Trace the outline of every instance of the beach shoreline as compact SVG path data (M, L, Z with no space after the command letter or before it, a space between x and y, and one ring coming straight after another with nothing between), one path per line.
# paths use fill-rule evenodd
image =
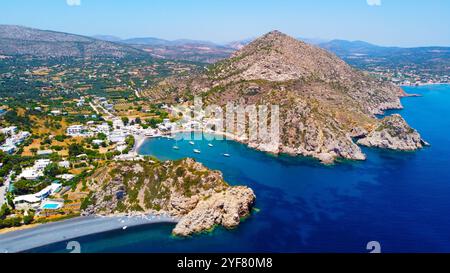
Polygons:
M115 216L87 216L74 218L62 221L38 225L34 227L26 229L8 232L0 235L0 253L16 253L23 252L60 242L69 241L74 239L87 236L117 230L123 230L125 233L128 228L146 225L157 224L176 224L179 220L172 217L160 215L146 215L134 216L119 215Z
M167 133L159 135L153 136L147 136L141 135L135 136L136 143L132 150L133 153L139 154L140 147L144 144L146 140L154 138L162 138L173 137L173 135L180 134L191 133L208 134L223 137L223 140L235 141L243 144L247 144L247 139L240 138L237 136L233 134L225 132L218 132L210 130L189 130L185 129L183 130L179 130L171 131Z

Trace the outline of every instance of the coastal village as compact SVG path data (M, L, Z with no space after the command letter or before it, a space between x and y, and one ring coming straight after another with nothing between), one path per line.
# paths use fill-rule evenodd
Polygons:
M203 113L196 113L195 117L185 114L192 112L192 107L174 107L162 104L145 109L141 106L131 109L127 107L125 111L122 105L115 104L109 99L97 96L75 98L71 107L86 111L82 118L73 119L70 109L50 108L44 105L36 106L32 109L12 109L6 108L2 109L3 124L8 125L0 129L1 143L0 162L0 228L13 228L34 223L44 223L78 216L85 205L84 202L89 193L86 189L86 180L96 169L109 161L131 161L146 160L136 152L145 139L155 137L168 137L172 129L186 130L201 129L209 125L210 120L205 118ZM39 126L45 118L44 128ZM180 109L187 112L181 114Z
M206 116L204 111L196 112L192 105L183 102L184 96L177 97L178 105L168 105L154 99L172 89L166 80L153 82L155 88L144 90L134 86L138 81L143 88L152 81L150 77L155 73L164 78L175 74L181 77L192 69L190 65L164 62L164 69L160 63L151 64L151 68L137 71L126 62L119 64L114 61L98 63L89 74L80 74L69 65L65 69L56 65L50 69L46 65L32 71L22 71L24 75L22 81L29 79L44 81L55 87L49 89L43 84L38 95L26 92L26 88L1 100L0 111L0 229L6 230L26 225L60 220L79 216L90 204L89 178L100 168L114 161L153 161L138 154L139 146L148 138L167 137L174 131L182 132L212 128L216 122L213 117ZM377 76L388 77L391 82L398 78L397 84L422 84L449 79L419 78L409 73L406 79L397 72L383 71ZM337 155L334 151L330 153L307 153L306 149L291 153L313 156L327 163L332 163ZM350 154L342 153L353 160L366 158L353 143L348 143L355 146ZM375 135L366 145L394 149L399 148L387 146ZM288 38L278 32L272 32L262 38L263 41L273 36L277 39L289 39L286 44L299 42ZM414 134L413 145L404 149L415 149L422 146L420 136ZM248 86L250 94L259 94L262 89L258 84L252 84ZM402 119L392 121L409 132L416 132L409 129ZM270 152L271 147L256 144L260 150ZM85 87L84 79L88 79L92 84ZM220 87L214 87L208 94L212 94ZM13 76L2 73L2 78ZM380 125L381 130L391 127ZM193 149L193 152L199 154L201 150ZM55 85L55 80L65 84ZM116 75L115 79L110 79L111 75ZM68 75L77 75L76 79ZM23 99L22 94L29 94Z

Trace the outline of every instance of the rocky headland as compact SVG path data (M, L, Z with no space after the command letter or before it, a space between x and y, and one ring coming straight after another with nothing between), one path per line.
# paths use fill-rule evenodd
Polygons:
M358 140L358 144L370 147L406 151L413 151L429 145L426 141L423 140L418 132L410 127L400 115L396 114L384 118L377 124L376 128L363 138Z
M224 181L221 173L217 171L212 171L192 159L186 159L177 161L156 162L152 161L132 162L114 162L102 168L91 177L89 184L90 194L84 203L83 215L101 215L105 216L121 214L134 215L163 214L180 220L173 232L175 235L186 236L210 230L217 226L222 226L226 228L234 228L239 225L241 218L248 216L256 200L256 196L250 188L242 186L231 187Z
M362 160L367 159L358 144L375 147L396 149L413 148L418 149L422 146L411 144L421 138L417 133L412 139L408 133L412 129L404 122L391 122L389 126L399 126L394 145L382 145L373 139L377 137L377 128L386 124L387 120L379 120L376 116L389 109L402 109L400 98L408 95L401 88L368 75L351 67L335 55L323 49L301 42L278 31L272 31L239 50L230 58L217 63L207 68L204 72L182 78L167 79L152 90L151 94L158 94L155 99L173 102L182 99L187 102L194 96L201 96L206 104L215 104L223 106L231 102L242 105L278 105L280 110L280 141L276 143L266 143L259 140L251 141L237 135L237 140L259 150L276 154L281 153L314 157L325 163L332 163L338 159ZM237 124L238 127L246 124Z

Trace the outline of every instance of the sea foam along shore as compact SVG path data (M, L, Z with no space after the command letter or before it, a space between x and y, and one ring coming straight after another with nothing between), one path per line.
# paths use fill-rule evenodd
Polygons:
M0 253L18 253L56 243L66 241L68 242L73 239L95 234L116 230L124 230L124 233L130 227L161 223L167 223L176 224L178 219L166 216L143 215L141 216L107 216L109 217L93 216L79 217L63 221L40 225L29 229L14 231L0 235Z

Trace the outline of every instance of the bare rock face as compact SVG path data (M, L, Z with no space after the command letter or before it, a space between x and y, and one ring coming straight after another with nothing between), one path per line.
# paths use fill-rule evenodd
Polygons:
M252 190L246 187L231 187L224 181L221 173L217 171L211 171L191 158L182 160L151 163L147 162L120 162L112 163L98 171L92 176L89 186L91 193L86 201L87 205L83 209L82 215L109 215L122 214L135 215L164 214L181 220L174 233L178 235L187 235L208 230L217 225L222 225L227 228L232 228L238 225L241 217L247 216L256 198Z
M397 114L385 118L379 122L378 126L364 138L360 139L357 143L365 146L396 150L411 151L423 148L424 146L429 145L421 137L417 131L411 128L401 116Z
M238 226L242 218L248 216L255 201L256 197L252 190L246 187L233 187L223 192L214 194L206 200L200 201L194 209L182 218L173 231L173 234L179 236L187 236L209 230L211 230L214 226L219 225L229 229L234 228Z

